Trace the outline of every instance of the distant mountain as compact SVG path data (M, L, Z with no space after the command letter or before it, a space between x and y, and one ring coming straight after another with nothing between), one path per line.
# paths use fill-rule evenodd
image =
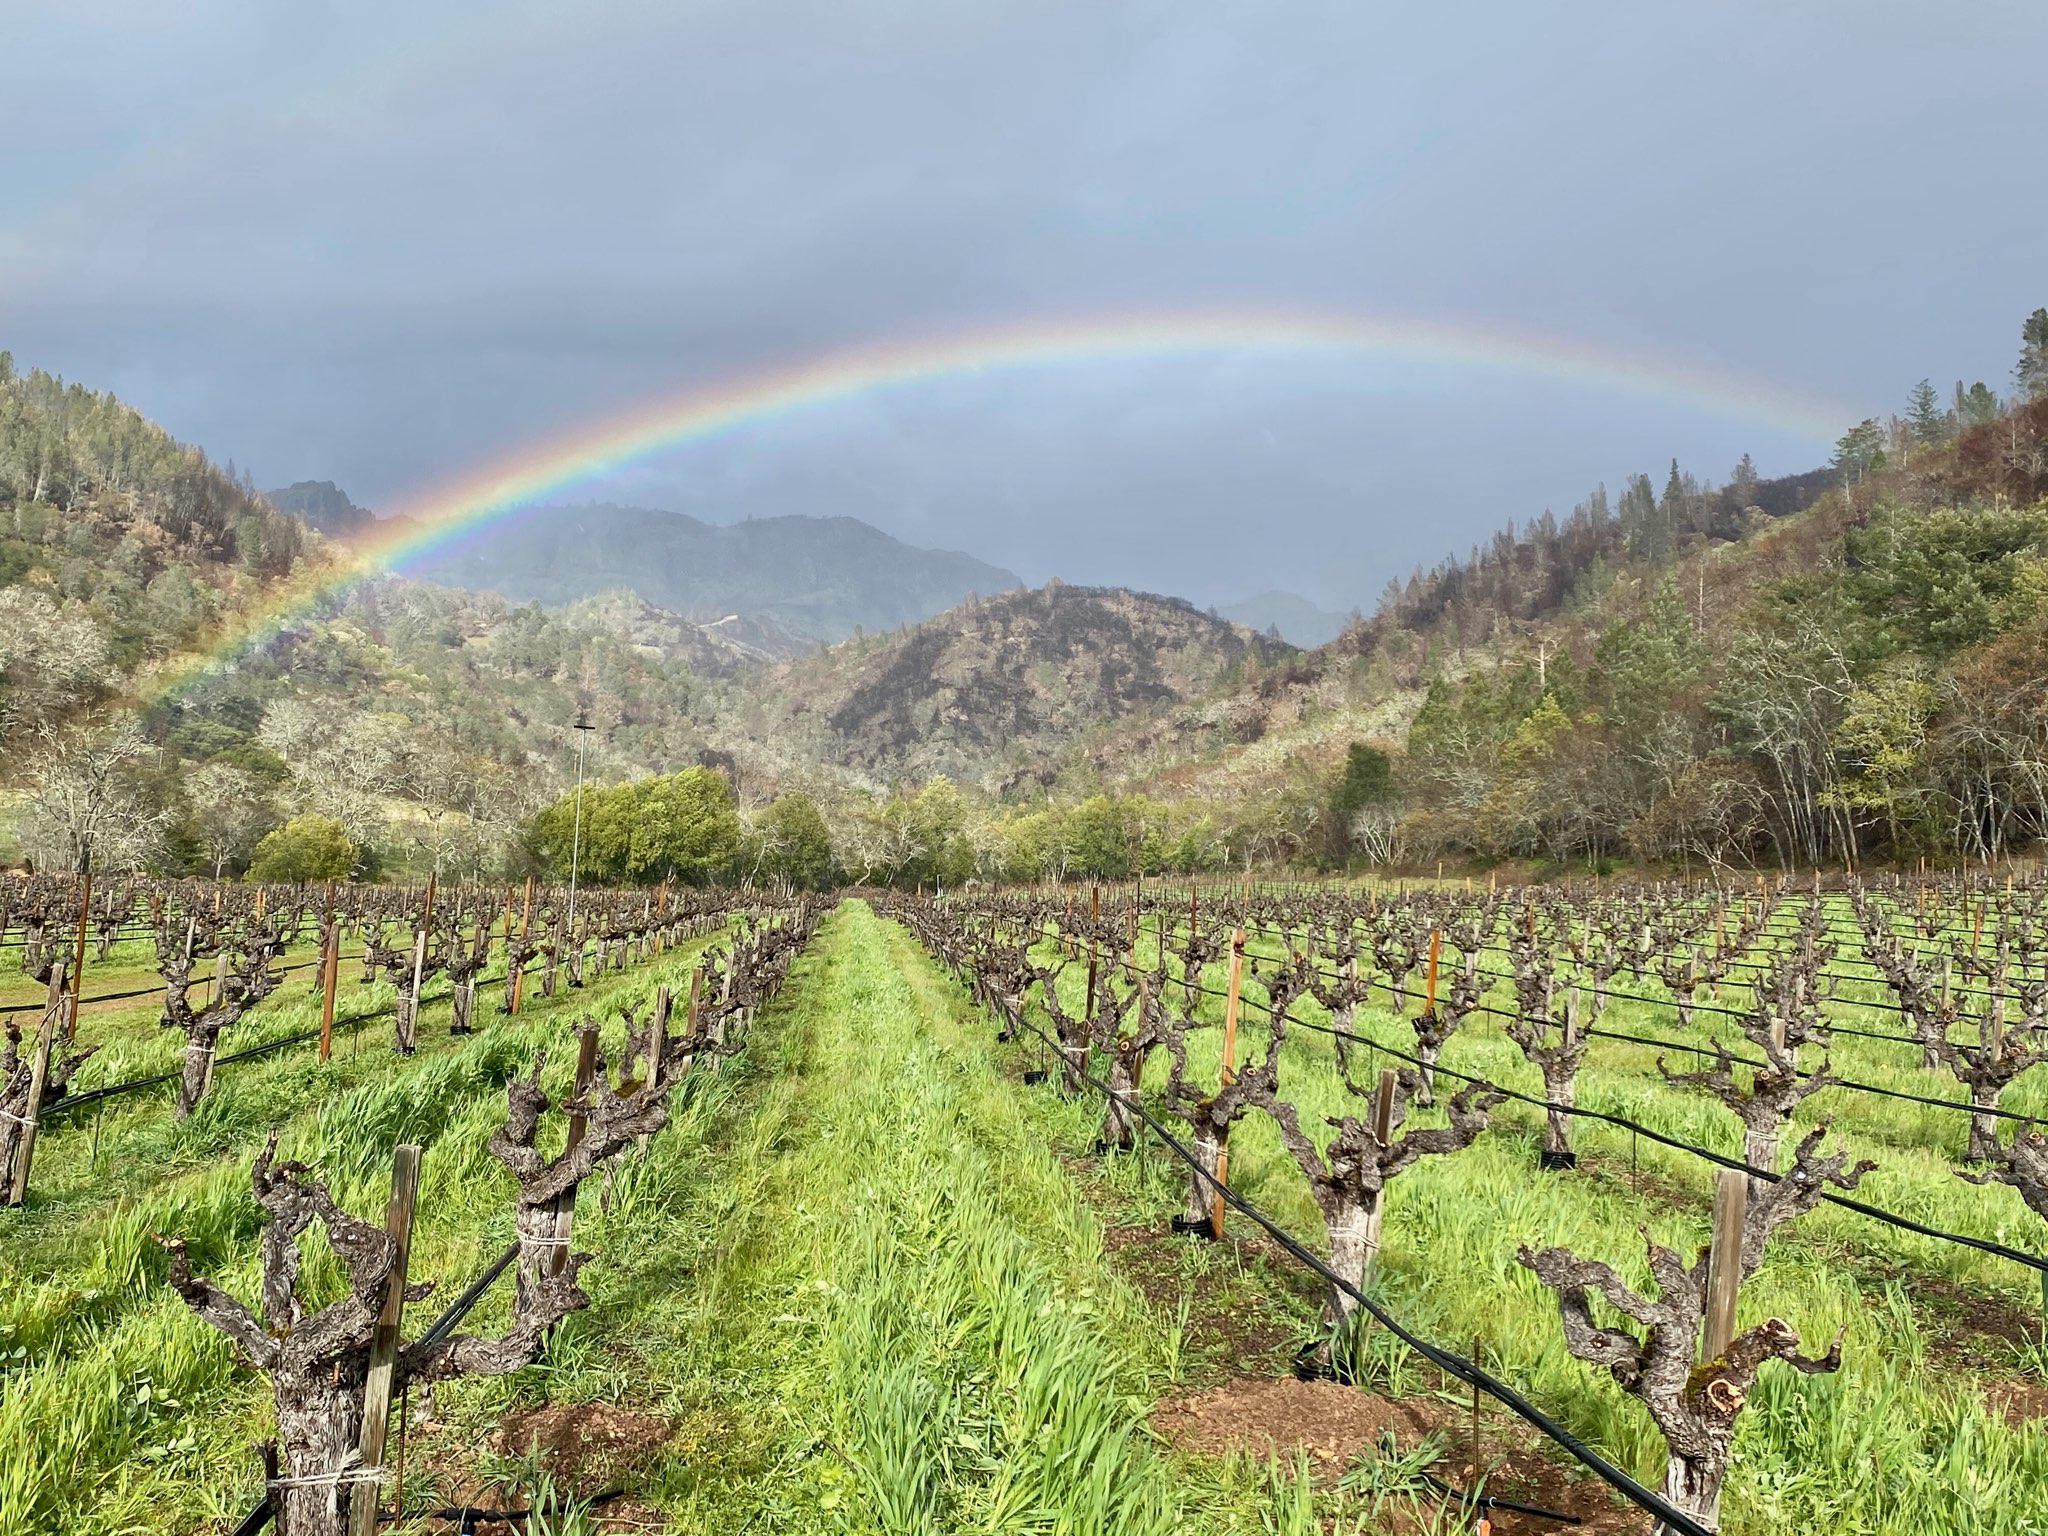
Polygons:
M976 593L992 594L1021 586L1018 576L963 554L912 547L855 518L786 516L719 526L662 510L599 504L527 509L405 564L406 573L425 580L555 606L609 591L630 590L653 605L705 625L730 618L791 635L799 645L841 641L860 631L885 631L920 622Z
M1290 643L1303 648L1316 648L1335 638L1349 621L1349 615L1326 610L1294 592L1270 590L1220 608L1218 612L1225 618L1263 633L1271 629Z
M272 505L329 537L348 539L363 531L375 521L375 515L369 509L358 506L332 481L301 481L284 488L264 493Z
M1036 590L1015 590L962 604L902 634L856 639L749 676L744 692L743 733L884 783L942 772L998 790L1050 783L1062 765L1089 748L1115 748L1104 732L1118 733L1150 717L1174 714L1294 655L1290 648L1175 599L1120 589L1076 587L1055 582Z

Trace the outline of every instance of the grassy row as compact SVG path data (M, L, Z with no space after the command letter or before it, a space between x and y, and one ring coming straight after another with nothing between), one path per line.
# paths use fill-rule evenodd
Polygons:
M313 1163L347 1209L381 1210L394 1146L404 1140L427 1145L413 1270L451 1294L510 1238L509 1179L482 1149L503 1114L503 1083L547 1048L551 1076L564 1085L572 1065L567 1024L586 1010L602 1014L682 973L703 945L689 944L637 973L609 976L582 992L528 1005L515 1021L480 1012L483 1032L458 1042L437 1027L441 1008L424 1015L420 1055L399 1059L378 1040L339 1050L325 1067L297 1049L226 1069L191 1121L174 1123L162 1095L144 1093L109 1103L103 1123L59 1124L40 1146L32 1208L0 1216L0 1504L9 1530L100 1532L183 1529L245 1509L256 1489L248 1446L265 1433L268 1400L260 1382L236 1369L221 1337L198 1322L164 1284L152 1233L176 1233L188 1239L195 1266L244 1295L253 1293L258 1212L247 1190L248 1164L271 1127L282 1129L281 1152ZM273 1006L270 1028L303 1027L317 1004L307 995ZM308 1279L337 1295L341 1278L322 1252Z
M1740 1423L1726 1528L1759 1533L1810 1521L1848 1532L2022 1536L2040 1530L2048 1499L2048 1436L2037 1423L2015 1426L1985 1401L1985 1380L1942 1355L1931 1309L1915 1306L1915 1287L1938 1279L2017 1306L2033 1298L2032 1276L2014 1266L1823 1206L1780 1241L1742 1298L1742 1325L1784 1316L1816 1347L1846 1328L1844 1371L1811 1379L1770 1367ZM1643 1412L1612 1383L1569 1357L1561 1344L1553 1300L1512 1258L1518 1242L1563 1244L1613 1263L1634 1284L1648 1281L1638 1228L1687 1254L1706 1241L1707 1167L1696 1159L1582 1120L1578 1143L1620 1177L1535 1174L1535 1114L1510 1111L1467 1152L1426 1160L1391 1186L1381 1289L1395 1310L1441 1340L1483 1339L1488 1359L1577 1432L1653 1483L1662 1475L1661 1444ZM1957 1181L1940 1144L1952 1118L1930 1108L1835 1102L1835 1124L1854 1148L1884 1163L1862 1190L1871 1201L1943 1226L2042 1248L2038 1224L2008 1189L1980 1190ZM1656 1078L1648 1051L1601 1042L1580 1078L1580 1102L1731 1154L1740 1148L1734 1119L1714 1101ZM1232 1183L1295 1232L1319 1238L1321 1222L1300 1173L1264 1117L1250 1116L1232 1136ZM1325 1117L1365 1111L1338 1075L1329 1038L1295 1030L1283 1050L1281 1088L1314 1136L1326 1136ZM1445 1064L1538 1094L1541 1080L1492 1019L1474 1017L1445 1051ZM1220 1065L1219 1031L1188 1037L1195 1080L1213 1080ZM1400 1046L1411 1037L1389 1009L1361 1009L1358 1027ZM1653 1022L1646 1004L1613 1004L1608 1021L1621 1029ZM1242 1031L1246 1049L1264 1049L1264 1030L1251 1012ZM1075 965L1061 982L1077 1006L1084 984ZM1294 1016L1326 1023L1328 1015L1305 999ZM1627 1165L1639 1154L1643 1192L1631 1187ZM1167 1065L1155 1059L1146 1084L1156 1090ZM1218 1020L1222 1004L1206 998L1200 1016ZM2015 1357L2014 1374L2040 1362ZM1221 987L1220 962L1207 981Z
M578 1324L594 1345L579 1376L555 1389L598 1396L642 1394L680 1430L652 1491L679 1532L1264 1532L1274 1516L1276 1475L1264 1465L1189 1463L1164 1452L1144 1428L1151 1402L1178 1366L1175 1334L1111 1268L1096 1220L1048 1144L1075 1130L1072 1106L1018 1095L987 1058L981 1020L903 931L853 902L827 919L784 993L759 1019L736 1109L713 1148L674 1138L658 1146L625 1204L614 1204L598 1303Z

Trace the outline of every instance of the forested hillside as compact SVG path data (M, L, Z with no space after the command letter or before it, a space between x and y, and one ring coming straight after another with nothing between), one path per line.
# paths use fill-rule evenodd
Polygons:
M770 620L701 621L617 589L551 608L385 576L342 582L336 548L119 402L41 375L0 371L0 711L18 857L235 872L276 832L347 847L350 867L488 873L555 864L553 823L583 745L594 785L684 783L725 807L659 849L634 842L639 789L616 800L618 878L673 868L707 879L833 868L869 879L1000 877L1301 863L1485 861L1777 864L1997 856L2048 828L2048 315L2035 317L2013 401L1975 385L1946 405L1924 384L1900 418L1853 427L1826 469L1764 481L1744 462L1720 485L1671 466L1660 489L1644 474L1391 586L1376 611L1318 650L1302 652L1169 598L1061 585L975 598L923 623L803 650ZM212 646L227 619L269 601L279 582L333 591L196 683L164 693L150 679ZM323 518L353 505L318 485L294 487L302 513Z
M1413 857L1621 858L1781 863L1997 856L2043 836L2048 769L2048 315L2030 320L2019 398L2002 406L1978 385L1945 411L1923 383L1902 419L1862 423L1844 436L1818 496L1789 518L1758 505L1736 513L1743 482L1703 494L1675 474L1660 498L1636 480L1612 513L1598 501L1410 583L1337 649L1381 662L1422 659L1427 694L1396 753L1395 850ZM1774 489L1796 500L1821 482L1811 475Z
M1231 688L1246 675L1292 654L1291 648L1176 600L1118 589L1076 587L1055 582L1044 588L975 599L897 635L861 638L752 676L736 691L727 725L735 737L853 771L878 786L945 773L995 792L1046 788L1118 737Z

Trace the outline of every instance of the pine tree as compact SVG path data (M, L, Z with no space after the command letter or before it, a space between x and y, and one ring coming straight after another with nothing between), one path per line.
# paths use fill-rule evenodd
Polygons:
M1744 508L1754 504L1760 483L1760 478L1749 454L1745 453L1732 473L1730 487L1736 506Z
M1937 395L1930 380L1923 378L1914 388L1909 398L1908 422L1914 438L1923 445L1937 445L1948 437L1950 429L1949 419L1939 408Z
M1883 429L1875 418L1867 418L1847 431L1838 441L1832 464L1847 483L1853 483L1885 463Z
M1667 556L1675 550L1679 533L1687 526L1690 489L1674 457L1671 463L1666 485L1658 506L1655 530L1653 554L1660 559Z
M1658 511L1650 480L1646 474L1631 474L1616 508L1625 551L1631 558L1650 558L1657 553L1657 533Z
M1996 420L2000 412L2000 404L1995 394L1980 380L1966 388L1957 380L1955 414L1960 427L1978 426Z
M2020 394L2029 401L2048 398L2048 307L2036 309L2023 324L2023 346L2016 372Z

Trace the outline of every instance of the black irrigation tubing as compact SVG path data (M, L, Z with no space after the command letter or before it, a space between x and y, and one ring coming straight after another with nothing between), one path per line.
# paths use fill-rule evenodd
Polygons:
M1832 1076L1824 1087L1917 1103L1924 1105L2033 1125L2043 1117L1992 1107L1980 1107L1965 1101L1941 1099ZM1586 1027L1584 1035L1716 1058L1722 1053L1691 1044L1606 1030L1598 1027ZM1470 1011L1515 1021L1524 1017L1517 1012L1482 1003ZM1769 1065L1748 1056L1729 1051L1730 1062L1755 1068ZM1197 981L1194 990L1206 996L1222 998L1228 995ZM1240 1004L1271 1015L1270 1007L1240 995ZM1417 993L1382 983L1395 995L1417 1001ZM1290 1017L1289 1023L1320 1031L1327 1027Z
M1330 1026L1289 1018L1287 1024L1380 1050L1398 1060L1462 1082L1483 1084L1507 1098L1550 1112L1602 1121L1730 1170L1775 1183L1784 1176L1661 1133L1621 1116L1576 1106L1561 1105L1505 1087L1478 1076L1431 1063L1371 1037ZM1993 1241L1935 1228L1847 1196L1823 1192L1823 1200L1914 1234L1967 1247L2012 1261L2047 1277L2048 1260ZM1240 994L1240 1005L1271 1016L1270 1008ZM1198 983L1195 990L1212 997L1228 995ZM1519 1017L1504 1010L1482 1007L1476 1010L1504 1017ZM2044 1296L2048 1296L2048 1278L2044 1279Z
M1640 994L1617 991L1587 979L1575 981L1568 977L1567 984L1595 987L1604 999L1635 1002L1677 1010L1680 1005L1676 999L1659 999ZM1907 1036L1858 1029L1852 1026L1829 1024L1827 1028L1831 1033L1889 1043L1918 1046L1924 1043L1917 1035ZM1740 1019L1752 1017L1752 1011L1698 1002L1687 1004L1691 1012ZM1886 1002L1864 1002L1831 998L1818 1001L1830 1003L1842 1002L1851 1007L1868 1007L1876 1010L1904 1013L1903 1005ZM1413 999L1417 994L1392 982L1374 980L1367 974L1368 986L1382 987L1393 995ZM1513 974L1475 966L1475 973L1495 982L1515 980ZM1268 925L1257 925L1252 931L1285 941L1285 932L1277 933ZM1342 980L1338 974L1316 967L1317 974L1326 980Z
M1871 960L1856 961L1852 959L1842 963L1870 966L1871 975L1844 975L1830 970L1818 973L1834 980L1864 984L1881 983L1885 980ZM1867 937L1859 925L1830 922L1826 927L1828 933L1854 936L1860 944L1867 944ZM1892 936L1931 941L1940 935L1968 931L1961 927L1947 927L1927 936L1909 929L1903 935L1894 930ZM2022 1000L2013 994L1988 991L1981 992L1959 989L1959 995L1977 998L1999 998L2005 1000ZM1777 928L1766 924L1757 931L1759 936L1781 937L1804 931L1797 928ZM1276 925L1246 919L1236 925L1273 932ZM1735 960L1730 962L1733 967L1744 969L1763 969L1764 962ZM2031 969L2026 961L2015 962L2019 974L2024 977ZM1554 945L1566 942L1554 931L1547 936ZM1503 950L1504 946L1489 943L1481 948ZM1776 946L1769 946L1770 952L1780 954L1787 952ZM1353 914L1354 923L1359 915Z
M1526 1399L1515 1388L1465 1358L1428 1341L1406 1327L1372 1297L1339 1276L1299 1240L1205 1169L1194 1155L1142 1102L1117 1092L1082 1068L1075 1074L1097 1092L1132 1112L1227 1205L1257 1225L1291 1256L1365 1309L1375 1320L1444 1373L1486 1392L1567 1452L1622 1495L1681 1536L1710 1536L1714 1534L1598 1453ZM1030 1020L1021 1022L1047 1046L1056 1048L1054 1040Z
M174 1080L179 1074L174 1071L103 1086L68 1096L44 1107L43 1114L99 1099L111 1097ZM294 1044L317 1038L320 1030L314 1029L285 1037L243 1050L214 1057L216 1066L261 1055ZM393 1015L396 1010L396 1002L365 1013L336 1016L336 1027L349 1027ZM508 977L480 978L475 984L476 991L508 985ZM105 1000L109 998L153 995L163 989L160 985L134 993L110 994L100 999L86 998L81 1001ZM442 1000L450 994L438 993L430 997L423 992L420 1000L422 1007ZM279 968L279 972L302 970L321 963L317 960Z
M1828 1086L1878 1096L2032 1124L2042 1117L1957 1101L1936 1098L1832 1076ZM1587 1026L1582 1032L1587 1038L1600 1038L1718 1059L1722 1051L1683 1042ZM1900 1044L1922 1045L1918 1037L1878 1034L1827 1023L1819 1028L1830 1034L1843 1034ZM1383 988L1392 996L1412 1001L1418 1000L1418 993L1388 981L1372 981L1370 986ZM1479 1002L1470 1010L1505 1019L1520 1019L1522 1014ZM1753 1067L1766 1067L1768 1063L1731 1050L1726 1053L1731 1063ZM1675 1008L1676 1003L1608 991L1606 997L1639 1001ZM1740 1018L1749 1016L1737 1010L1713 1009L1695 1003L1695 1010L1721 1013ZM1195 991L1219 998L1228 995L1196 982ZM1317 974L1327 980L1342 979L1317 967ZM1481 970L1479 974L1506 980L1497 973ZM1291 1019L1313 1029L1319 1026Z
M91 1102L119 1096L176 1080L181 1073L172 1071L129 1080L72 1094L43 1106L40 1117ZM320 1030L312 1029L224 1055L215 1056L215 1067L263 1055L317 1038ZM346 1028L392 1016L396 1010L395 1002L369 1012L336 1017L337 1028ZM488 987L503 987L508 984L508 977L492 977L479 980L475 985L479 992ZM442 1000L447 994L428 997L422 993L421 1006ZM152 994L162 989L154 986L141 995Z
M1616 990L1588 976L1583 983L1596 988L1606 998L1676 1008L1677 1001ZM1816 1001L1840 1002L1848 1006L1904 1015L1908 1012L1903 1003L1884 999L1868 1000L1829 998ZM1959 998L2026 1002L2025 995L1987 991L1970 992L1958 988L1953 995ZM1689 1003L1691 1011L1733 1017L1747 1017L1750 1011L1697 1001ZM1239 925L1262 935L1286 943L1289 930L1264 923ZM1858 1033L1869 1038L1919 1044L1918 1038L1853 1031L1845 1027L1839 1033ZM1838 981L1846 980L1859 985L1890 985L1880 976L1864 977L1831 977ZM1475 966L1475 972L1495 980L1513 981L1513 973ZM1482 944L1476 952L1513 953L1507 945ZM1752 982L1737 979L1731 984L1756 989ZM1451 946L1460 956L1466 952Z
M1825 1086L1948 1109L2031 1124L2043 1118L1989 1106L1976 1106L1967 1102L1935 1098L1831 1076ZM1718 1059L1723 1052L1688 1044L1590 1027L1582 1032L1586 1035ZM1730 1051L1725 1053L1732 1063L1758 1068L1767 1067L1770 1063Z
M1776 1184L1785 1176L1658 1132L1622 1116L1576 1106L1561 1105L1505 1087L1475 1075L1424 1062L1419 1058L1366 1036L1291 1018L1288 1023L1320 1033L1345 1038L1416 1066L1467 1083L1479 1083L1513 1100L1550 1112L1605 1122L1728 1169ZM2048 1260L1995 1242L1935 1228L1843 1195L1823 1192L1823 1200L1902 1230L1967 1247L2009 1260L2048 1278Z
M520 1244L514 1240L429 1327L415 1344L430 1345L442 1342L460 1323L519 1254ZM234 1527L235 1536L252 1536L270 1523L276 1515L267 1490L259 1503ZM527 1511L498 1513L493 1519L531 1513ZM437 1518L445 1517L421 1512L418 1517Z
M169 1071L83 1091L45 1105L39 1113L41 1118L91 1102L104 1100L177 1080L182 1074L178 1071ZM315 1028L213 1058L216 1067L264 1055L318 1038L321 1031ZM334 1022L338 1029L345 1029L393 1015L396 1009L394 1004L364 1013L337 1017Z
M1584 1524L1581 1517L1492 1495L1480 1494L1458 1489L1424 1469L1417 1469L1422 1480L1454 1502L1467 1509L1484 1510L1498 1509L1574 1526Z
M164 984L160 981L153 985L126 991L81 996L78 1000L80 1005L109 1001L130 1000L154 995L164 990ZM0 1016L41 1011L49 1005L44 1002L0 1006ZM272 967L271 974L282 975L304 970L320 964L319 959Z

